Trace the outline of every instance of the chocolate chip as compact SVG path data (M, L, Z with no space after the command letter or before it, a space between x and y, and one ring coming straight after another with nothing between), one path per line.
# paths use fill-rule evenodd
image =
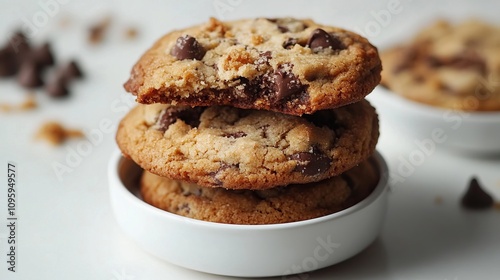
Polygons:
M275 18L267 18L265 19L269 21L269 22L276 23L277 25L277 27L280 31L280 32L284 33L290 31L288 30L290 29L285 26L278 24L277 23L279 22L279 19Z
M291 70L292 70L292 65L288 64L284 64L274 71L274 78L276 97L277 100L283 100L294 94L301 92L304 88L298 77L293 74Z
M231 133L227 133L222 136L224 137L234 139L244 137L248 135L246 133L242 131L238 131L238 132Z
M269 61L272 57L272 53L271 51L267 51L259 54L259 59L254 62L258 65L265 65L265 64L269 65ZM240 77L240 79L245 79L242 77ZM247 79L246 79L247 81L249 80Z
M280 32L284 33L289 31L289 29L285 26L281 25L277 25L277 27L280 31Z
M11 50L15 55L17 55L21 56L26 54L30 50L30 46L26 37L22 32L16 32L10 39L8 42L7 49Z
M31 59L40 66L49 66L54 64L54 59L49 43L45 43L40 47L35 49L31 52L29 60L30 59Z
M471 69L469 68L475 69L480 73L484 75L486 74L487 70L487 66L485 60L479 55L475 52L471 51L469 51L462 53L462 54L451 59L447 64L451 67L458 69Z
M319 174L324 172L328 170L332 161L328 157L323 154L315 148L314 148L312 152L302 152L294 154L289 157L292 160L296 160L297 164L293 171L300 172L305 175L309 175L311 176Z
M333 130L337 127L336 124L336 119L334 113L329 110L321 110L311 114L307 114L303 115L303 118L312 123L316 126L319 127L325 127L325 126Z
M474 176L470 181L468 189L462 198L461 202L463 207L470 209L484 209L492 207L494 203L493 199L487 192L483 190L478 181Z
M69 92L66 86L66 82L63 78L59 76L54 78L47 83L45 87L46 92L52 97L54 98L58 98L65 97L69 95Z
M325 49L330 48L334 50L340 49L344 49L344 47L341 41L335 37L328 33L322 29L315 29L312 33L307 43L307 47L312 48L313 52L317 52L322 50Z
M26 60L28 61L23 62L20 68L18 75L18 81L20 85L29 88L34 88L43 85L43 80L42 82L40 70L37 64L32 61Z
M186 109L182 109L174 107L168 107L161 112L159 117L156 123L157 129L161 131L166 131L170 125L174 123L179 119L180 119L192 127L198 127L200 123L199 119L202 113L206 109L203 107L198 107Z
M177 115L178 111L176 108L172 107L168 107L161 112L159 117L156 123L158 130L162 131L166 131L170 125L174 123L177 119Z
M0 50L0 76L10 76L14 75L18 72L22 62L26 57L30 50L30 47L27 40L25 35L20 32L16 32L9 40L7 44L4 48Z
M284 43L283 41L282 47L286 49L290 49L299 42L297 40L296 38L288 38Z
M77 78L79 78L83 77L83 74L79 67L75 61L71 61L65 65L61 66L59 71L61 71L62 75L63 78L67 81Z
M184 35L186 36L179 37L176 42L170 53L170 54L180 60L188 59L192 59L201 60L206 52L205 50L194 37L188 35Z
M203 112L206 108L204 107L196 107L184 110L183 110L178 113L178 118L180 119L192 127L198 127L200 123L200 117Z
M11 50L6 48L7 49L4 49L0 50L0 77L2 77L11 76L16 74L18 70L18 64L16 58L14 54Z

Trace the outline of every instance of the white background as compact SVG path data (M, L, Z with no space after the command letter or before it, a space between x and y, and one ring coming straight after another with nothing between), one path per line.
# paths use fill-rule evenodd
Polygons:
M90 151L59 180L52 167L55 161L67 165L67 156L81 144L80 140L71 141L60 147L52 147L33 138L38 128L44 121L57 120L68 126L81 129L89 135L99 127L100 122L110 120L115 127L130 105L131 98L122 87L134 62L158 37L170 30L205 21L211 16L226 19L260 16L269 17L288 16L307 17L326 24L336 25L361 32L381 49L410 36L421 26L438 17L460 20L474 16L498 22L500 1L424 1L396 0L366 1L241 1L237 0L203 1L168 1L160 0L138 1L82 1L70 0L14 1L0 0L0 44L4 45L10 33L24 25L34 45L48 40L52 42L57 60L63 62L76 57L86 74L85 79L71 85L72 97L62 100L49 99L41 90L34 91L39 108L29 112L0 113L0 279L223 279L221 277L191 271L171 265L148 255L122 234L111 212L107 188L107 162L115 147L113 132L97 137ZM442 144L402 182L392 185L387 220L380 238L364 252L341 264L306 275L310 279L496 279L500 274L500 210L473 212L460 209L459 200L471 176L477 175L484 186L500 201L500 159L474 157L450 153ZM6 171L9 160L17 164L17 273L7 272L6 254L7 242ZM409 155L417 149L413 138L395 131L382 119L381 137L378 147L393 173ZM98 45L90 45L87 41L88 26L107 16L112 16L112 21L106 41ZM0 79L0 102L21 102L28 93L11 79ZM140 35L136 40L126 40L122 34L127 26L137 27ZM388 5L396 5L398 11L387 16Z

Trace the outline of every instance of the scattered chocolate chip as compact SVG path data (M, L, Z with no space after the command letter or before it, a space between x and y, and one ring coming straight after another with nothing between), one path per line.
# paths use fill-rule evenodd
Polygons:
M493 199L480 185L476 177L473 177L470 182L468 188L461 201L462 206L469 209L484 209L492 207L494 203Z
M222 136L224 137L234 139L244 137L248 135L246 133L242 131L238 131L238 132L231 133L227 133Z
M341 41L335 37L328 33L322 29L315 29L312 33L307 43L307 47L312 48L313 52L317 52L322 50L325 49L330 48L334 50L340 49L344 49L344 47Z
M282 47L286 49L290 49L294 47L293 46L297 44L298 42L296 38L288 38L284 43L283 41Z
M8 42L7 49L11 50L15 55L19 55L20 56L24 55L28 52L30 51L30 46L26 37L21 31L14 33L14 34L10 39Z
M79 78L83 77L83 74L75 60L73 60L60 67L60 70L63 78L67 81L77 78Z
M22 62L26 59L26 57L30 50L30 46L25 35L21 32L16 32L9 40L6 46L0 50L0 76L2 77L13 76L18 72Z
M291 70L292 70L292 65L288 64L284 64L274 71L274 78L276 97L277 100L283 100L294 94L301 92L304 88L298 77L293 74Z
M29 88L35 88L43 85L43 81L41 77L40 69L38 65L32 61L26 60L27 61L23 62L21 66L18 74L17 79L20 85Z
M46 91L49 95L50 96L54 98L58 98L65 97L69 95L69 92L66 86L66 82L63 77L58 76L56 77L55 77L46 84L45 89Z
M44 67L45 66L49 66L54 64L54 59L49 43L44 43L41 47L34 49L33 50L30 55L30 59L31 59L40 66Z
M59 66L45 87L46 92L52 97L57 98L69 96L69 92L67 87L71 80L84 76L77 65L75 61L71 61L66 64Z
M331 161L328 157L320 152L315 148L314 148L312 152L302 152L294 154L289 157L292 160L296 160L297 164L294 170L296 172L300 172L305 175L309 175L311 176L325 172L330 167Z
M10 49L5 48L5 49L0 50L0 77L4 77L11 76L16 74L18 70L18 64L15 56Z
M179 37L176 42L170 53L170 54L180 60L188 59L192 59L201 60L206 52L205 50L194 37L188 35L184 35L186 36Z

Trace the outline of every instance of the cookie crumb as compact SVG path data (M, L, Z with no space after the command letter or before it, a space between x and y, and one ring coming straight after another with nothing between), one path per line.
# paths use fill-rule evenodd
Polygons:
M111 22L111 17L108 16L99 22L93 25L89 28L89 34L88 41L92 44L96 44L101 43L104 39L105 34Z
M127 29L126 27L124 34L126 39L133 40L131 39L136 39L138 35L138 31L137 28L132 27L128 27Z
M26 100L21 103L18 107L18 109L22 111L26 111L34 109L38 107L38 104L35 99L32 95L31 95L27 97Z
M59 123L54 121L49 121L42 125L36 134L36 138L44 140L55 146L63 144L68 138L81 138L85 135L79 130L66 128Z
M17 111L25 111L32 110L38 107L38 103L37 103L35 98L30 94L22 103L15 105L10 104L6 103L0 103L0 111L6 112Z

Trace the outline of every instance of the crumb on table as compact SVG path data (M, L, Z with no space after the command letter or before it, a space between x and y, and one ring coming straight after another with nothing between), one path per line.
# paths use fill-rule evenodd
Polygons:
M125 34L125 38L128 39L135 39L138 35L138 30L136 28L132 27L128 27L127 29L126 27L124 34Z
M22 103L18 104L0 103L0 111L6 112L17 111L26 111L31 110L37 108L38 104L33 96L30 94Z
M43 124L38 131L36 135L36 138L44 140L55 146L60 145L65 142L69 138L80 138L85 136L80 130L74 129L70 129L66 128L59 123L54 121L50 121Z
M111 22L111 17L106 17L89 28L89 35L88 39L90 43L94 44L101 43L104 39L105 34Z

